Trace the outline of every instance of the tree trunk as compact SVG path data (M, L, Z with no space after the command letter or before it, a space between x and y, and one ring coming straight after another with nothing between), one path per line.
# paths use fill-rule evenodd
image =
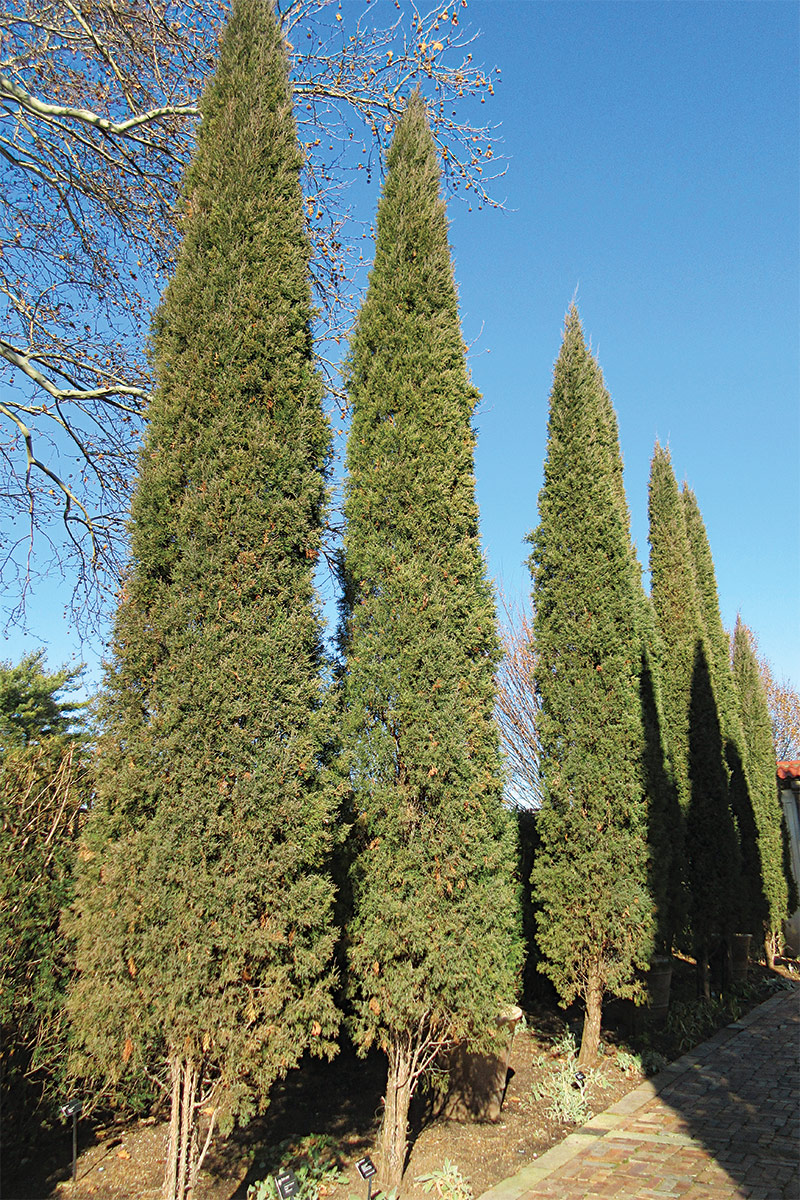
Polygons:
M590 972L585 999L586 1008L580 1050L578 1058L578 1065L589 1067L594 1065L598 1056L601 1028L603 989L601 979L597 973Z
M696 956L697 990L698 998L710 1000L711 996L711 976L709 960L709 952L705 943L696 948Z
M774 930L770 930L765 924L764 931L764 948L766 964L769 970L774 970L775 966L775 960L778 954L778 933Z
M384 1187L387 1191L399 1189L404 1171L407 1146L407 1129L409 1105L413 1088L411 1077L411 1049L395 1041L390 1048L384 1114L380 1137L381 1174Z
M179 1142L180 1123L181 1071L181 1065L177 1056L170 1056L169 1063L171 1079L171 1103L168 1147L164 1181L162 1187L162 1194L163 1200L170 1200L174 1197L177 1183L177 1149Z
M198 1143L196 1098L200 1079L200 1069L195 1063L180 1054L172 1054L169 1060L172 1088L172 1101L167 1159L161 1200L190 1200L192 1188L197 1172Z

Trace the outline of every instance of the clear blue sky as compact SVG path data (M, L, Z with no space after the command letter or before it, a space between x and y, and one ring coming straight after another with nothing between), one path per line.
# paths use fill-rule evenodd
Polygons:
M501 124L508 171L502 183L507 211L464 212L461 203L450 207L465 336L474 346L471 370L484 399L479 416L478 481L484 540L492 572L513 595L528 592L524 536L534 526L546 439L547 403L564 313L575 291L585 331L597 353L618 415L633 536L647 567L647 484L654 441L668 442L677 478L693 487L705 520L717 574L723 620L731 628L739 610L777 670L800 685L800 449L798 177L798 13L795 3L570 3L533 0L476 0L467 11L482 31L479 54L503 71L489 115Z
M547 403L565 310L575 294L586 334L598 355L618 415L633 533L643 564L647 565L647 478L655 438L670 445L676 476L693 487L705 520L717 573L723 621L731 627L739 610L778 673L800 687L800 514L798 476L800 417L798 160L798 5L792 2L617 3L534 0L472 0L460 20L482 31L474 57L502 70L494 98L472 114L498 124L508 171L495 189L505 208L468 212L462 201L450 203L451 234L473 377L484 397L478 416L477 474L484 543L491 571L513 600L529 592L524 536L534 526L546 439ZM32 612L31 630L51 646L52 666L70 656L69 636L55 620L64 598L50 592ZM12 633L2 653L8 659L35 643ZM346 22L362 7L344 0Z

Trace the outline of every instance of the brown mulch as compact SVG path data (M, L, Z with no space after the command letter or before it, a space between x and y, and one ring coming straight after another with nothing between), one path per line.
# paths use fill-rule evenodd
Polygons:
M274 1149L289 1139L293 1146L310 1135L325 1135L339 1162L339 1179L322 1185L320 1200L353 1200L366 1196L367 1187L354 1168L356 1160L374 1152L386 1068L380 1054L361 1061L345 1050L331 1063L307 1062L276 1089L267 1113L227 1139L219 1139L207 1161L195 1200L246 1200L248 1185L267 1174L292 1148ZM412 1112L412 1143L402 1194L410 1200L421 1200L423 1192L417 1177L441 1169L447 1159L456 1165L476 1197L564 1138L575 1126L549 1116L550 1100L531 1098L537 1086L567 1064L561 1041L573 1014L565 1014L549 1003L528 1005L527 1022L514 1037L502 1116L496 1123L461 1123L434 1118L420 1101ZM77 1184L71 1184L71 1126L57 1127L28 1147L3 1146L3 1200L159 1200L167 1136L165 1121L151 1117L141 1120L105 1118L80 1123ZM606 1086L593 1081L585 1090L592 1113L602 1111L640 1083L643 1077L623 1056L648 1043L669 1059L689 1048L673 1034L649 1029L625 1004L608 1005L604 1015L604 1052L596 1073ZM747 1007L760 1003L780 977L798 979L792 965L778 966L775 973L753 964ZM689 999L694 993L693 963L678 963L672 995Z

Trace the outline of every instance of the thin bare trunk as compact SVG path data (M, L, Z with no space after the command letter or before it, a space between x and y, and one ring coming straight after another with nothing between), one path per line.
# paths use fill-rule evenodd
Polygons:
M195 1157L190 1175L189 1190L191 1195L196 1187L200 1170L212 1140L216 1117L216 1109L211 1114L209 1125L202 1149L199 1155Z
M705 942L696 949L697 994L699 998L707 999L711 999L711 987L710 970L708 948Z
M388 1055L389 1061L383 1122L380 1137L381 1175L385 1190L399 1189L405 1165L407 1142L408 1111L413 1088L412 1073L412 1052L410 1047L394 1041Z
M189 1127L189 1115L188 1104L190 1085L190 1071L188 1063L183 1063L183 1084L181 1100L180 1149L178 1162L176 1200L182 1200L185 1195L187 1179L187 1162Z
M171 1106L168 1147L164 1182L162 1189L162 1200L174 1200L177 1181L177 1168L181 1107L180 1103L181 1089L181 1063L177 1055L171 1055L169 1061L171 1080Z
M170 1067L172 1082L172 1104L168 1153L161 1200L189 1200L199 1171L196 1100L200 1071L195 1063L179 1054L170 1057Z
M586 1006L582 1037L578 1060L578 1065L590 1067L594 1065L598 1056L601 1028L603 989L600 977L597 973L592 972L589 976L585 998Z

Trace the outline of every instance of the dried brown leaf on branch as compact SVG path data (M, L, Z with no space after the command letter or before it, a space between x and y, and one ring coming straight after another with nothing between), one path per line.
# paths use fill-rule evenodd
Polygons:
M24 619L26 597L37 578L58 570L69 579L73 610L89 630L118 581L125 557L125 522L150 381L146 344L150 313L170 271L180 230L178 199L182 173L193 145L200 93L214 61L225 4L190 0L143 0L122 6L111 0L8 0L0 19L0 321L0 489L5 501L0 558L10 618ZM410 92L419 85L426 99L447 186L492 205L492 184L504 170L494 157L494 131L463 116L465 99L493 93L495 76L476 65L465 2L424 11L413 4L388 11L365 1L363 13L343 20L338 0L275 0L291 56L296 115L306 158L304 182L321 342L343 343L357 306L358 264L365 231L349 214L348 188L354 180L379 175L384 151ZM327 365L332 395L337 393L335 360Z

